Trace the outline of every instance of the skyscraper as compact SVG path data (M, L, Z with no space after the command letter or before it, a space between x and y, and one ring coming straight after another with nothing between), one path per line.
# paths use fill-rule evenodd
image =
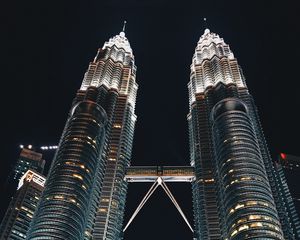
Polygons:
M110 99L106 101L106 107L109 119L108 132L106 139L105 157L106 161L106 170L103 181L103 187L99 199L95 202L99 202L95 221L93 229L93 239L119 239L121 234L127 188L127 184L124 180L125 172L130 163L134 130L136 120L135 109L136 96L138 86L135 80L136 76L136 68L133 53L123 28L122 32L105 43L102 49L100 49L94 61L90 64L81 88L83 91L88 84L102 86L107 88L110 93Z
M2 220L0 227L0 239L13 239L18 240L25 239L30 224L35 210L41 194L44 188L45 178L43 175L33 170L28 170L20 179L17 191L12 198L8 208Z
M191 165L195 167L196 180L193 184L193 202L195 226L195 239L296 239L291 232L291 225L284 206L284 200L280 192L279 179L278 173L275 169L268 150L253 99L247 88L244 76L233 53L221 37L207 29L198 42L192 59L190 81L188 85L190 111L188 115L191 161Z
M121 33L112 38L99 49L94 59L89 65L81 86L73 102L72 107L47 179L46 185L29 233L28 239L54 238L77 239L118 239L121 231L127 186L124 180L125 170L130 162L133 134L136 117L134 113L137 88L135 80L136 68L132 51L123 29Z
M30 169L34 170L40 173L43 173L45 164L45 160L43 159L42 158L42 154L34 151L33 150L22 147L22 149L14 170L14 179L18 181L19 181L22 176Z
M280 153L278 157L278 162L284 169L291 170L286 172L290 172L292 176L292 174L297 172L300 171L300 157L296 156L290 154Z
M178 176L177 180L190 179L192 183L195 229L190 228L190 224L186 221L196 239L222 239L226 240L251 239L296 239L293 223L287 209L287 199L284 195L281 178L271 159L263 134L254 102L247 88L242 71L229 47L222 38L206 29L198 42L191 67L191 77L188 85L190 109L188 116L190 140L191 167L187 173L178 167L158 167L151 176L159 185L163 183L163 169ZM27 239L122 239L122 227L127 187L126 180L136 178L143 182L149 169L142 167L129 169L135 121L135 100L138 86L135 81L136 71L132 50L123 30L119 34L110 39L99 50L85 73L82 84L73 101L71 109L39 203L32 222ZM174 198L170 195L173 202L182 213ZM125 178L126 168L129 174Z

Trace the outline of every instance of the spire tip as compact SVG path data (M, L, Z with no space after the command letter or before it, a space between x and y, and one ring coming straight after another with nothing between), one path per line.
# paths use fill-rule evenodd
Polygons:
M122 32L125 32L126 25L127 21L125 20L124 19L123 29L122 27Z
M203 18L204 22L205 29L204 34L206 34L210 33L210 31L207 25L208 25L207 22L207 18L205 17Z

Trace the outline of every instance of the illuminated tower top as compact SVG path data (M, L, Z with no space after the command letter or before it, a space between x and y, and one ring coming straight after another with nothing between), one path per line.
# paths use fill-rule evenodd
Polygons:
M93 86L98 87L103 85L108 89L113 89L122 94L129 96L128 101L134 108L135 104L136 94L138 86L135 80L136 76L136 66L135 66L133 53L129 42L125 35L125 24L122 31L117 35L109 39L109 41L105 42L102 48L99 48L97 53L94 59L90 64L88 69L85 74L80 90L86 90L89 86Z
M103 48L104 49L113 47L113 45L114 45L120 49L123 48L127 54L130 54L133 58L132 50L130 46L130 44L128 40L125 35L125 32L123 31L122 30L119 34L109 39L109 41L105 42ZM122 60L122 58L118 58L114 60Z
M190 81L188 86L189 90L190 106L195 100L195 94L204 93L207 88L215 86L220 82L226 85L231 84L236 84L238 88L246 88L245 81L241 70L238 65L237 61L232 51L230 50L229 45L224 42L223 38L220 38L218 34L212 33L209 29L205 29L204 34L200 38L198 42L192 59Z
M200 63L204 60L206 59L210 59L214 56L218 56L220 58L225 56L229 58L230 59L234 59L234 56L228 45L224 42L223 38L220 38L218 34L212 33L209 29L205 29L204 33L200 38L197 44L195 53L193 57L193 63L195 64Z

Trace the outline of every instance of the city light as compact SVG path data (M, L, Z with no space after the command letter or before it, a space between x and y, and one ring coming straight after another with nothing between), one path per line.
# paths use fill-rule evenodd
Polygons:
M280 157L284 160L286 159L286 154L284 153L280 153Z
M24 182L25 181L29 182L32 181L43 187L45 187L44 186L46 179L44 176L38 173L31 170L28 170L21 178L19 182L17 190L18 189L19 189L23 186Z
M46 150L55 150L59 147L56 145L52 145L48 146L41 146L40 149L45 151ZM33 145L29 144L26 148L31 150L32 148L33 150ZM24 144L20 144L19 147L21 149L25 148L25 145Z
M43 150L54 150L58 148L58 146L56 145L52 145L54 146L41 146L40 149Z

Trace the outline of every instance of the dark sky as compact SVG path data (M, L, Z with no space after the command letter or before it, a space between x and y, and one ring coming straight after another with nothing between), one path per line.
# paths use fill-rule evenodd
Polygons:
M81 83L85 71L96 53L98 47L102 47L103 43L122 29L123 21L127 20L126 34L134 51L137 68L137 81L139 85L136 110L138 116L133 149L132 165L189 165L188 135L186 116L188 112L188 99L187 84L189 80L191 59L197 42L205 28L202 18L207 17L207 24L211 31L218 33L230 46L243 69L249 89L256 101L267 141L274 158L280 151L300 156L299 137L300 136L299 117L300 102L299 97L300 16L296 1L221 1L211 0L183 1L179 3L163 0L91 0L78 2L74 1L10 1L1 6L1 81L2 89L1 100L1 161L0 176L2 192L0 212L1 219L7 206L11 191L5 184L8 174L19 153L18 147L20 143L37 145L56 144L60 138L72 100ZM191 233L166 195L160 189L147 203L125 234L125 239L191 239ZM171 189L186 213L192 222L192 202L189 184L170 184ZM129 189L125 221L126 221L150 186L146 184L130 184Z

